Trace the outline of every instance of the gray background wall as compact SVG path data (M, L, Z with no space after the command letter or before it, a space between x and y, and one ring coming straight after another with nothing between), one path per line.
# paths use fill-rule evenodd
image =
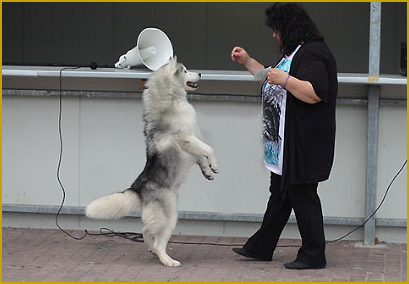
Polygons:
M138 34L143 28L152 26L160 28L169 36L179 60L192 69L241 70L243 67L231 61L229 55L233 46L238 45L245 47L252 56L267 65L276 62L279 52L276 42L272 37L271 31L264 23L264 10L272 3L145 3L3 3L3 64L40 65L86 65L93 61L98 62L100 66L113 66L120 56L135 45ZM300 3L308 12L326 38L338 62L338 72L358 72L366 73L368 68L368 48L370 3ZM406 42L406 3L389 3L382 3L381 73L395 74L399 73L400 55L400 42Z

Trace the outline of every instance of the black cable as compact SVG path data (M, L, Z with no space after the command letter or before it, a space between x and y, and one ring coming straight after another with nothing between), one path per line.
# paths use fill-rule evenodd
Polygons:
M101 228L99 233L89 233L86 229L85 231L87 235L95 236L120 237L133 241L142 243L144 242L142 234L133 232L116 232L110 229L106 228ZM224 246L228 247L235 246L240 246L244 244L223 244L204 242L197 242L175 241L168 241L168 243L174 244L195 245L201 245L220 246ZM288 245L285 245L281 246L276 246L279 247L297 247L299 246ZM104 230L108 232L103 232Z
M230 247L235 246L235 247L239 246L243 246L245 244L223 244L211 243L207 243L199 242L201 243L195 242L182 242L174 241L170 241L167 243L179 244L196 245L202 245L219 246ZM300 246L294 245L278 245L275 247L298 247Z
M397 177L402 171L406 165L407 164L407 160L406 159L404 163L402 166L395 176L393 178L389 184L385 193L379 205L378 206L370 216L359 226L355 228L343 236L337 239L331 241L327 241L326 244L336 242L343 239L362 227L374 216L379 209L383 203L389 191L391 186Z
M100 231L100 233L90 233L86 230L85 229L86 235L95 236L102 236L113 237L115 236L120 237L137 242L144 242L142 234L133 232L116 232L108 228L101 228ZM103 232L104 230L108 232Z
M89 66L78 66L76 67L64 67L59 70L59 100L58 123L58 130L60 146L59 159L58 157L57 174L56 172L58 182L62 191L62 201L60 206L56 214L56 220L55 218L56 225L60 230L72 238L76 240L80 240L84 239L87 235L98 236L106 236L110 237L117 236L132 240L134 241L143 242L142 234L126 232L126 233L115 232L107 228L101 228L99 233L89 233L86 229L83 237L76 237L71 234L65 230L59 225L58 220L60 214L65 202L66 196L66 191L64 186L61 180L60 173L63 154L63 146L62 123L62 72L65 70L75 70L83 67L87 67ZM97 68L98 64L94 62L91 62L89 67L93 70ZM104 233L103 230L109 231Z
M59 74L59 102L58 125L58 129L60 145L60 150L57 169L57 179L60 186L62 190L63 195L61 204L57 213L55 223L56 221L56 226L63 232L69 236L77 240L81 240L87 236L87 231L84 236L80 237L76 237L72 235L59 226L58 219L64 204L65 203L66 193L65 189L60 177L60 170L62 161L63 149L63 145L62 128L61 124L62 120L62 71L67 70L74 70L82 67L80 66L77 67L67 67L60 69Z

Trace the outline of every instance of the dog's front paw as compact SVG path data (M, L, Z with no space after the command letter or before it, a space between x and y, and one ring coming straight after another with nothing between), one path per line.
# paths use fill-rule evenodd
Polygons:
M213 180L214 178L213 174L209 171L202 171L203 176L207 179L209 180Z
M210 167L213 173L218 174L219 173L218 166L214 164L215 165L210 165Z

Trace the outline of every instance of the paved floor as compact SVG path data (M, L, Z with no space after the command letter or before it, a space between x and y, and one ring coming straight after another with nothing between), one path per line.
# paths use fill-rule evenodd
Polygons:
M407 282L407 259L406 244L385 244L375 247L367 247L357 246L355 241L341 241L327 245L327 269L297 271L285 269L283 263L294 260L297 250L298 240L280 240L279 245L288 247L278 247L271 262L255 261L237 255L231 251L231 247L203 244L207 243L226 244L243 244L245 238L186 236L173 236L170 241L198 243L202 244L184 244L170 243L168 247L169 255L181 262L183 266L175 268L165 267L145 248L144 244L119 237L95 236L88 236L82 240L75 240L56 230L2 228L2 277L4 282L15 281L25 281L30 282L47 281L58 282L62 281L77 282L100 281L104 282L123 281L141 282L146 281L165 282L169 281L218 282L224 281L265 282L276 281L287 282L298 281L307 282L312 281L327 282L334 281L338 282L353 281L361 282L368 281ZM83 232L69 231L77 236L81 236Z

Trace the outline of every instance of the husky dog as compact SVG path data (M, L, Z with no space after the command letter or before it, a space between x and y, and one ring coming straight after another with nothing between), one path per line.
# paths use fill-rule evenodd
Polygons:
M195 90L201 75L198 73L190 72L174 57L170 62L155 72L151 74L146 84L146 88L143 93L144 112L143 117L145 123L144 132L146 139L146 151L147 159L146 164L142 172L128 189L102 197L91 202L86 209L86 217L100 219L117 219L126 215L135 209L141 208L141 217L145 226L142 231L144 241L150 251L158 256L161 262L166 266L181 266L180 262L173 259L166 253L167 243L176 225L178 212L177 206L178 200L178 193L181 183L185 180L189 169L194 163L198 164L205 178L210 180L214 178L213 173L219 173L213 149L198 138L199 132L196 120L196 113L192 105L188 103L186 90Z

